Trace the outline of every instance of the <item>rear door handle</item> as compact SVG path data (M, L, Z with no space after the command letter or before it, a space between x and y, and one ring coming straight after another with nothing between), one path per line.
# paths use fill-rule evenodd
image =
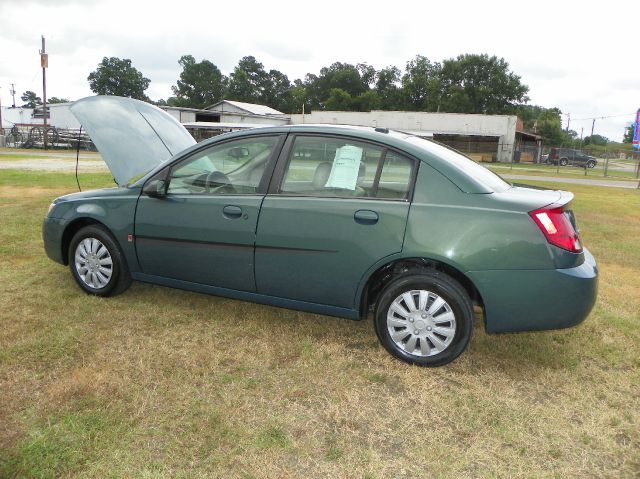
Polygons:
M373 211L369 210L359 210L354 213L354 220L358 223L366 225L370 225L375 224L378 222L379 217L377 213Z
M242 216L242 210L239 206L231 205L227 205L223 207L223 215L228 218L232 219L239 218Z

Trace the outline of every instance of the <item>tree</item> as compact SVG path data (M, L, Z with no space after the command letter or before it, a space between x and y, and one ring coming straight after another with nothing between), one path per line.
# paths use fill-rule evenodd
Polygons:
M585 137L582 143L586 146L587 145L606 146L609 142L608 138L596 134L594 135Z
M142 75L142 73L132 66L130 59L120 59L116 57L104 57L95 71L91 72L87 78L89 83L90 88L94 93L102 95L114 95L132 98L142 100L148 100L144 92L150 84L150 80Z
M514 112L523 123L524 130L538 132L538 119L541 114L547 110L547 109L541 106L533 105L523 105L523 104L515 106Z
M332 91L338 89L348 94L351 98L355 98L364 93L370 90L369 86L369 82L373 82L375 77L375 71L369 66L365 64L353 65L339 62L335 62L331 66L322 68L319 75L311 74L307 74L305 78L304 85L306 89L308 101L312 108L327 109L331 109L330 105L325 105L329 98L332 97L330 104L334 105L338 104L344 107L344 94ZM339 98L343 99L337 103L336 102Z
M382 101L377 91L373 90L369 90L361 94L357 97L353 99L352 104L352 110L359 111L368 111L377 110L381 109Z
M49 104L67 103L71 101L65 98L52 97L47 100L48 105Z
M492 114L503 114L513 110L517 104L526 103L529 99L527 95L529 88L520 82L520 77L509 71L509 65L504 59L493 56L473 54L460 55L455 59L444 60L439 75L442 86L442 97L441 110L449 112Z
M560 146L567 140L565 131L564 133L561 126L561 112L558 108L542 109L535 121L536 127L536 132L545 138L546 144L554 146Z
M36 108L36 106L42 104L41 98L37 96L35 92L31 91L25 91L21 98L22 101L26 103L22 104L24 108Z
M206 59L197 63L192 55L183 55L177 63L183 68L176 86L172 86L172 90L175 96L174 105L195 108L204 108L218 102L224 98L228 78L224 76L216 65Z
M268 75L264 68L263 64L257 61L255 57L251 56L242 57L230 75L227 98L238 101L253 103L259 103L262 97Z
M329 96L325 101L325 105L328 110L341 111L352 111L352 98L350 94L344 90L339 88L332 88Z
M389 66L382 69L376 73L376 78L375 89L380 99L380 108L383 110L394 110L401 109L401 89L399 88L399 84L401 77L401 72L396 66Z
M441 66L437 63L433 63L425 56L418 55L413 59L406 63L406 72L402 78L402 93L404 97L405 106L408 110L415 111L439 111L442 98L442 89L440 77L440 72Z
M263 89L260 101L263 104L282 112L288 113L292 112L295 107L294 98L292 90L292 85L287 76L280 71L271 69L268 73L263 84Z
M629 125L625 127L625 131L622 143L626 143L631 144L633 140L634 128L634 123L630 123Z

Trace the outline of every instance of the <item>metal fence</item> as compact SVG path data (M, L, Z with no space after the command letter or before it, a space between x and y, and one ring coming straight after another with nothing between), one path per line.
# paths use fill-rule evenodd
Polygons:
M566 176L575 175L617 179L635 180L640 179L640 152L624 148L603 146L578 149L558 148L564 152L554 157L549 154L553 152L554 147L545 146L540 157L527 158L523 155L514 155L514 159L507 167L515 172L544 172L557 175Z
M43 148L45 131L42 126L34 125L24 125L16 124L10 128L0 129L0 134L4 136L4 142L6 147L15 148ZM84 150L95 151L95 147L89 136L84 132L77 129L64 129L52 127L46 128L47 140L47 147L57 149L75 149L79 147Z

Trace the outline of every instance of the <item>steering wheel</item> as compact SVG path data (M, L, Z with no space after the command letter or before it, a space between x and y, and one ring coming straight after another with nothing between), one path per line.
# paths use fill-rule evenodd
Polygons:
M214 171L207 175L205 184L206 186L206 193L217 193L230 194L235 193L235 189L226 175L219 171Z

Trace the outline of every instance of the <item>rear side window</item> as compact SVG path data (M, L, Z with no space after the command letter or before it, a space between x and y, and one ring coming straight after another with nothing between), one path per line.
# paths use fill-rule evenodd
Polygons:
M408 198L412 175L413 161L408 158L394 152L388 151L385 157L376 193L376 197L381 198L389 198L404 199Z
M299 136L294 141L280 190L281 194L295 194L307 196L348 197L399 199L408 199L414 167L414 161L379 146L348 139L311 136L307 137Z
M504 192L511 188L511 185L505 181L498 175L467 157L456 151L432 141L413 136L407 136L406 140L445 160L451 165L460 171L469 176L481 184L495 192Z

